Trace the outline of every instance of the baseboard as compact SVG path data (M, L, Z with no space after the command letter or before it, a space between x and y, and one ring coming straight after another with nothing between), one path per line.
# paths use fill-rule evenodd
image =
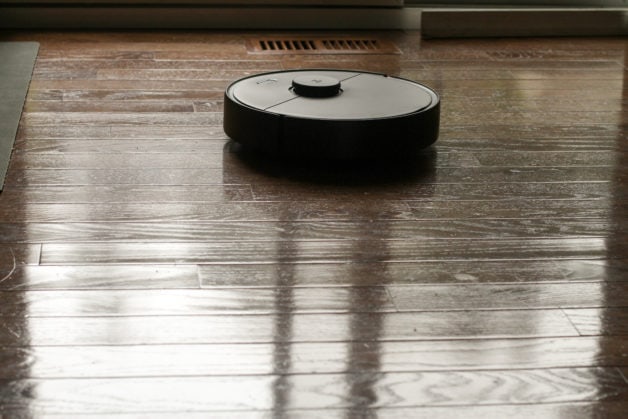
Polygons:
M189 6L180 7L164 6L118 6L114 5L74 6L53 6L40 3L21 6L6 3L0 7L0 29L273 29L337 29L420 30L425 37L493 37L516 36L624 36L628 34L628 9L624 8L538 8L534 9L526 8L479 8L363 7L253 7Z
M585 8L573 9L556 9L424 9L422 13L421 31L423 36L428 38L451 37L504 37L527 36L624 36L628 34L628 9L623 8L611 9L606 8L600 9Z

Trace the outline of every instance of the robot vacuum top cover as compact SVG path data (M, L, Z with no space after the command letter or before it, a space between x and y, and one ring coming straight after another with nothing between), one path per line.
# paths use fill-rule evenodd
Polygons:
M429 146L437 139L438 133L440 103L437 94L427 87L409 80L368 72L337 70L294 70L259 74L241 79L231 84L225 92L224 129L228 136L246 148L273 155L301 158L346 159L400 155Z

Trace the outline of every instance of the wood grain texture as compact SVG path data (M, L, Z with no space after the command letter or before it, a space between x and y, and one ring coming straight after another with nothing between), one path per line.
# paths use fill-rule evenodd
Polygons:
M134 152L130 149L125 153L114 153L104 149L98 154L100 158L94 162L93 153L78 152L63 154L48 152L32 152L28 151L16 154L12 159L12 163L16 170L31 169L57 169L61 168L82 169L141 168L202 168L214 164L222 166L225 156L221 153L199 155L193 152L163 153L156 151L149 153ZM459 168L485 167L524 168L532 167L537 168L557 167L566 168L576 167L592 169L611 168L614 162L612 154L604 152L516 152L505 155L495 152L461 152L452 151L438 153L435 161L436 167ZM232 163L237 165L237 160Z
M268 289L176 290L104 290L92 291L88 290L4 292L0 291L0 316L10 316L16 313L28 312L30 317L60 317L77 316L81 317L124 316L231 314L268 314L284 312L293 313L324 312L391 312L395 309L385 287L360 287L356 288L301 288L288 293L281 290ZM91 302L98 300L97 305Z
M480 338L578 336L577 332L563 312L559 310L518 311L514 310L465 312L463 316L458 312L376 313L367 312L355 315L349 313L329 314L293 314L287 306L288 315L284 319L280 314L248 315L227 315L96 317L34 317L18 323L10 317L3 318L0 327L0 341L9 346L39 345L106 345L114 343L119 345L156 344L174 344L185 342L195 344L218 343L240 343L362 341L438 340L444 338L460 338L475 339Z
M187 411L217 411L239 409L289 409L296 405L311 409L332 408L353 408L406 407L427 405L446 406L461 406L481 404L518 404L617 400L625 396L628 386L615 369L570 369L524 370L500 372L412 373L362 373L341 375L325 374L286 377L282 384L292 396L277 406L273 392L273 382L279 378L272 375L233 377L163 378L159 381L144 378L75 380L65 379L47 381L27 380L6 383L1 394L7 408L14 409L27 405L33 409L58 413L75 414L94 412L106 413L144 411L167 412L185 406ZM116 386L124 386L127 391L123 397L116 390ZM65 400L61 404L53 400Z
M185 411L185 417L193 419L205 418L209 415L223 419L259 418L266 419L273 419L280 415L309 419L360 417L366 417L376 414L378 418L391 419L403 419L414 416L438 419L456 419L462 410L466 418L475 419L483 419L489 417L503 417L527 419L531 417L541 417L549 419L558 419L566 417L577 419L588 419L592 417L620 417L624 414L622 402L595 401L593 402L544 403L537 405L510 405L466 406L458 408L449 407L433 407L417 406L413 407L343 408L309 409L292 409L287 410L271 409L242 410L234 411ZM95 417L113 418L155 419L175 419L180 417L180 413L152 412L148 414L134 413L99 414ZM27 405L20 409L5 410L6 414L13 418L25 418L32 417L34 413ZM55 418L68 417L64 414L46 414L45 417ZM77 418L94 418L89 414L71 414Z
M3 347L1 361L2 380L32 378L45 379L56 378L114 378L180 376L201 376L289 374L355 373L362 371L395 372L458 371L563 368L587 367L592 364L609 367L628 365L628 361L624 355L628 342L626 338L555 338L491 339L427 341L391 341L378 343L381 356L377 358L372 356L373 343L357 342L351 346L351 360L347 362L347 347L345 342L302 342L282 344L254 343L244 344L201 344L143 345ZM285 362L269 362L272 357ZM604 346L607 351L599 352L600 346Z
M518 198L527 201L536 200L536 205L560 206L562 202L550 202L572 200L562 205L608 207L612 205L610 198L617 195L622 196L622 191L612 190L609 182L574 182L569 184L517 183L491 184L491 185L475 183L453 184L422 183L418 185L396 184L366 186L358 184L352 187L288 184L281 185L235 184L203 185L139 185L134 187L130 185L79 185L67 186L61 185L28 187L11 189L3 192L7 200L19 205L19 200L28 201L33 204L42 203L66 203L115 202L129 195L135 196L138 202L165 202L171 198L177 202L215 201L228 196L230 201L260 201L257 205L263 205L264 201L280 202L286 199L281 190L298 192L309 201L343 201L359 199L363 201L405 201L411 203L425 200L427 204L437 205L436 201L456 201L460 205L464 205L466 201L473 200L478 205L492 205L488 201L512 201ZM206 155L208 164L212 164L210 155ZM495 205L507 206L509 202L503 202ZM160 159L158 153L156 160Z
M2 266L4 272L8 271L12 272L20 266L25 265L39 264L41 255L41 245L37 244L14 244L10 243L2 243L0 246L0 266ZM4 276L5 281L9 276Z
M9 271L3 270L4 279L0 284L0 289L12 290L35 289L52 289L56 290L75 289L138 289L142 290L155 289L183 289L199 287L198 271L195 265L126 265L122 266L106 265L57 266L23 265Z
M513 220L461 220L439 221L431 220L374 222L369 224L370 229L366 235L362 228L349 221L311 221L293 222L275 221L245 222L229 221L211 222L165 223L156 226L151 223L118 223L114 222L96 223L56 223L0 224L6 232L6 237L17 243L26 242L43 243L47 242L132 241L150 242L166 240L170 242L241 241L267 240L282 233L292 240L349 240L353 239L372 240L460 239L480 239L500 237L509 238L553 237L572 238L597 238L614 231L614 226L600 219L575 220L561 220L561 227L556 227L556 220L550 219L536 222Z
M107 144L106 140L111 140L113 144L121 143L112 139L124 139L128 147L123 150L128 151L142 152L142 148L137 146L154 144L156 139L167 144L173 143L164 140L177 140L178 145L198 148L202 145L206 146L200 150L210 149L215 152L224 149L224 142L227 138L220 126L130 126L120 125L116 126L91 124L78 126L34 126L28 125L23 131L19 131L16 142L21 143L27 140L37 139L49 141L56 143L80 146L84 145L82 140L101 140L97 142L90 141L92 146L102 147ZM204 141L202 143L198 141L181 142L180 140L222 140L218 142ZM129 139L147 140L138 144L129 143ZM117 151L116 149L98 148L99 151ZM188 147L177 151L191 151ZM81 152L80 148L75 148L73 152ZM170 151L175 151L175 148L169 148ZM30 150L27 146L24 150Z
M387 286L396 308L402 311L431 310L470 310L480 308L519 308L523 309L551 307L571 308L608 307L628 307L628 284L622 282L614 284L598 283L555 283L516 285L471 285L463 286L459 285L443 286Z
M577 282L524 285L428 285L414 286L306 288L297 288L290 293L266 288L242 289L165 290L58 291L0 292L0 314L6 316L27 311L33 317L140 315L173 315L259 313L290 312L387 312L395 310L410 312L427 311L464 311L494 309L539 309L555 307L567 308L628 307L626 292L627 282L620 282L602 286L598 283L585 283ZM98 305L89 303L99 299Z
M128 202L132 197L134 202L155 203L177 202L209 202L250 201L253 197L251 189L248 185L178 185L171 187L154 187L148 186L134 187L118 187L111 185L102 185L100 186L78 187L59 186L12 189L3 194L3 202L15 205L24 205L27 201L31 204L42 203L52 204L61 202L70 203L121 203Z
M626 319L628 318L628 310L625 306L621 308L595 309L573 309L565 310L566 315L568 316L581 335L587 336L596 335L624 335L628 333L628 328Z
M279 260L287 262L335 262L352 260L362 262L391 262L469 260L499 260L518 259L539 260L603 258L607 257L604 239L589 238L561 239L527 239L427 240L414 241L404 240L393 240L373 243L367 242L357 243L353 240L321 241L290 241L273 245L263 241L190 243L106 243L42 244L41 264L160 263L256 263L272 260Z
M380 284L411 285L416 284L453 284L500 283L507 284L526 283L594 281L628 281L626 260L607 261L599 260L537 260L532 262L519 260L518 261L449 261L445 263L438 261L386 263L382 262L321 263L277 264L206 264L199 266L201 285L205 287L262 287L285 286L299 287L310 286L366 286Z
M248 54L245 42L259 33L233 31L107 32L2 32L2 41L39 41L40 50L0 203L0 416L10 418L351 418L623 418L628 410L628 156L626 71L628 58L625 38L597 38L424 40L418 32L355 32L395 42L400 55ZM440 136L432 148L396 164L289 164L252 156L227 138L222 128L223 93L230 81L259 72L295 68L354 68L407 77L435 88L442 100Z
M225 173L222 168L214 169L206 167L202 169L187 169L173 168L166 171L159 169L71 169L35 169L13 170L14 178L8 186L20 187L40 185L84 185L125 184L171 185L192 184L219 184L227 177L229 183L258 183L255 177L232 172ZM515 168L459 168L455 169L439 168L434 177L434 182L453 183L516 183L520 182L527 183L551 176L557 182L565 183L578 182L609 182L614 174L613 169L604 167L552 168Z
M258 220L263 221L281 221L285 220L306 221L330 220L339 221L355 220L365 224L372 219L413 221L430 220L508 218L537 220L542 219L609 218L614 210L607 200L588 200L576 202L559 200L551 201L466 201L462 202L448 201L393 201L381 206L372 206L374 200L369 198L358 201L308 201L297 204L293 202L218 202L208 205L204 202L195 202L192 196L192 202L155 202L132 202L121 205L115 201L111 203L34 203L24 207L23 211L17 213L7 205L0 204L0 223L25 222L97 222L101 221L158 222L167 221L171 222L232 221Z

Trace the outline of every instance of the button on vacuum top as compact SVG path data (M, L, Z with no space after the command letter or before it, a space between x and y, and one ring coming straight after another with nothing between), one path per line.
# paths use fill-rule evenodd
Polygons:
M332 97L338 95L341 90L341 85L340 81L332 77L313 74L315 75L310 75L298 76L292 80L292 86L294 93L300 96L318 98Z

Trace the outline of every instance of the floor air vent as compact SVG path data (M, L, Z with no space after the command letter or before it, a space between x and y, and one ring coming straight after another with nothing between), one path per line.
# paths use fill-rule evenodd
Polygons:
M399 50L394 44L388 41L384 40L369 38L348 38L343 37L331 38L294 38L269 37L265 38L260 38L250 39L247 44L249 52L255 53L278 54L323 54L334 53L345 54L349 53L358 54L398 54Z

